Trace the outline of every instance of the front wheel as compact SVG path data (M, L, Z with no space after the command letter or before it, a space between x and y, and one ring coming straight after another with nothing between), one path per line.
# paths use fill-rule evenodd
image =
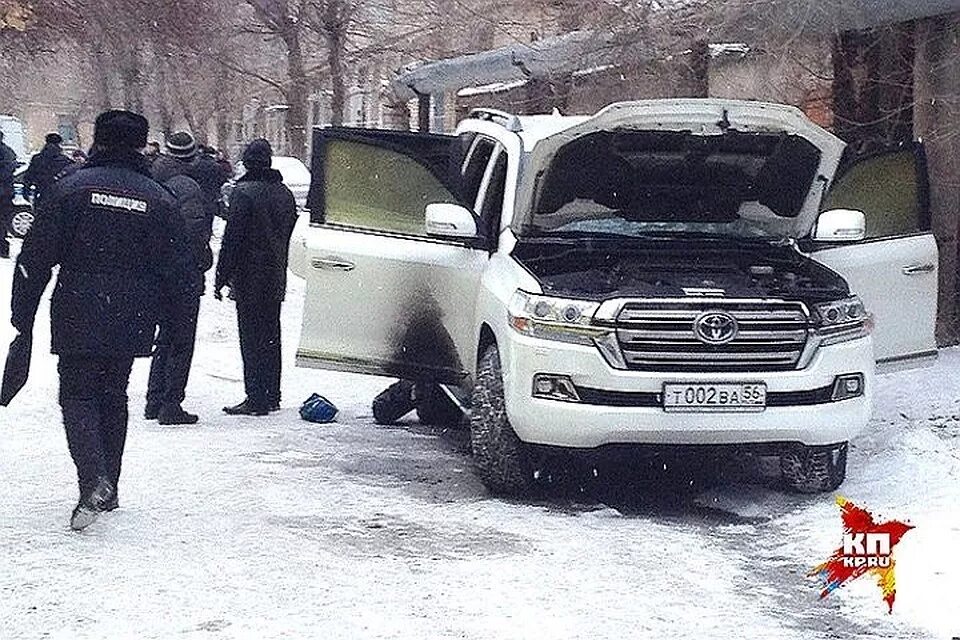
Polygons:
M28 209L21 209L14 212L10 221L10 232L16 237L22 239L27 235L32 227L34 220L34 214Z
M838 445L815 447L796 445L782 452L780 458L781 473L784 483L789 490L799 493L810 494L834 491L844 482L846 470L848 444L845 442Z
M502 371L498 349L494 344L485 350L479 361L476 384L473 393L470 421L471 445L476 466L481 480L492 494L505 496L519 496L530 492L534 479L526 448L509 423L505 407Z

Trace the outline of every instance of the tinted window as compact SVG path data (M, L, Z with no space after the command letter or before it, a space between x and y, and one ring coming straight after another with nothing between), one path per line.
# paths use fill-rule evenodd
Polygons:
M487 138L480 137L476 142L463 170L462 193L462 201L473 206L476 200L487 166L495 148L495 142Z
M327 143L324 167L324 186L325 208L324 222L409 235L425 235L425 209L427 204L442 202L456 203L457 199L427 167L402 153L353 141L332 140Z
M866 238L898 236L928 230L929 223L925 213L918 180L917 161L914 149L875 156L858 162L837 179L825 200L823 209L845 208L862 210L866 215Z
M502 211L505 192L505 184L507 176L508 156L504 151L497 156L492 172L490 181L485 194L480 215L483 227L482 231L486 237L491 238L498 234Z

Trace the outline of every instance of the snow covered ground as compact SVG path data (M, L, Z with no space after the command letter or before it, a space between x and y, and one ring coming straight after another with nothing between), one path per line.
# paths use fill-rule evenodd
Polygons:
M805 574L840 545L840 517L832 496L803 497L783 494L756 479L693 493L638 487L614 501L562 496L525 503L489 499L472 472L462 435L423 428L413 420L392 429L373 425L369 400L389 382L382 379L292 368L299 328L302 286L294 280L284 311L285 350L284 411L268 418L227 418L219 409L243 398L233 306L204 298L197 353L186 405L203 416L199 427L163 427L141 419L148 362L138 361L130 387L131 421L120 491L121 507L78 535L66 523L76 499L75 474L68 454L57 404L56 360L47 353L47 305L41 308L31 380L10 409L0 409L0 623L1 638L621 638L626 637L915 638L960 636L960 350L945 350L935 368L882 377L879 404L869 432L852 444L848 479L840 493L883 517L907 520L916 526L897 548L897 598L893 615L886 615L877 586L863 578L820 602L817 583ZM294 406L315 390L328 396L342 409L337 425L310 425L299 420ZM8 310L12 263L0 260L0 306ZM0 344L13 338L5 310L0 321Z

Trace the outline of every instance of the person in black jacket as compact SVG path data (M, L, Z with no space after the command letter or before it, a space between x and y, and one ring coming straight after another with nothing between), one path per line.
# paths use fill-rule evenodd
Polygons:
M242 159L247 171L238 181L230 197L230 217L225 230L216 271L215 297L222 300L221 290L229 284L236 300L240 343L243 362L246 399L237 405L223 408L228 415L265 415L270 411L279 409L281 365L280 308L285 295L289 243L297 217L295 200L278 171L271 169L272 149L266 140L258 139L248 145Z
M117 489L127 428L127 385L134 358L150 356L160 314L176 314L192 294L189 282L193 265L172 195L149 176L140 150L146 143L148 123L142 116L126 111L107 111L95 119L94 150L87 164L54 182L40 201L40 212L18 258L14 274L12 301L12 325L22 334L32 331L38 304L55 265L60 267L51 303L52 352L59 356L60 400L69 449L77 469L80 499L71 517L71 527L78 531L92 523L100 512L118 507Z
M9 243L6 238L13 211L14 181L14 174L18 165L18 160L15 152L3 142L3 132L0 130L0 258L9 258Z
M39 197L62 171L74 163L63 154L61 146L63 139L58 133L51 133L46 135L44 148L31 159L29 166L23 176L23 184L28 193L30 188L35 188L37 197Z
M193 356L200 301L204 289L203 274L212 267L213 259L209 243L211 235L211 223L205 209L202 191L196 181L185 175L175 175L163 184L176 196L178 211L184 224L187 242L191 250L194 265L192 290L194 294L179 316L161 318L159 335L150 370L145 416L149 420L158 420L161 425L195 424L199 417L182 409Z
M204 204L212 225L213 218L218 212L222 186L231 177L210 156L198 152L196 141L190 133L182 131L173 134L166 140L166 154L160 156L153 161L152 168L153 177L163 184L175 175L188 175L200 185L204 195Z

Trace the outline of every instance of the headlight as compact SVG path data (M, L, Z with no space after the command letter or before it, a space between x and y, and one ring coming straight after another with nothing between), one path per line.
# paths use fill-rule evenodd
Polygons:
M610 330L592 326L593 315L599 307L599 303L550 297L531 294L517 290L508 309L510 326L520 333L539 338L593 346L595 338L600 337L610 332Z
M619 346L614 328L593 325L593 318L601 303L574 300L531 294L518 290L511 301L508 311L508 320L511 327L521 334L540 339L557 341L587 346L595 346L610 366L617 369L626 369L627 366Z
M815 309L818 332L821 338L821 345L825 346L856 339L869 335L873 327L872 317L867 312L860 298L855 295L841 300L816 305Z

